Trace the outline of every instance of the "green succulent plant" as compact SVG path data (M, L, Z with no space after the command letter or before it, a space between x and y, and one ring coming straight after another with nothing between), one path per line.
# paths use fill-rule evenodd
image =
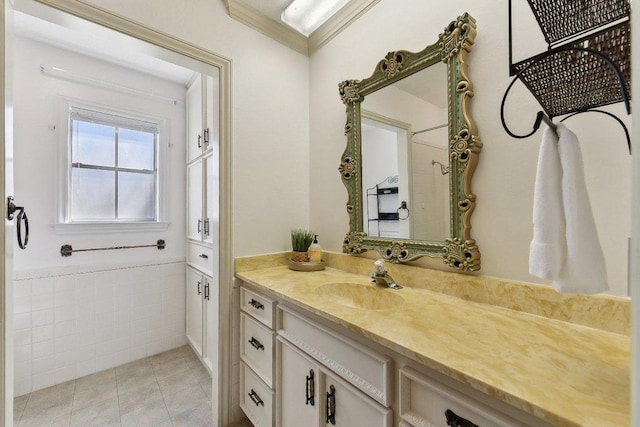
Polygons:
M313 231L300 229L291 229L291 234L292 250L296 252L306 252L313 241L315 234Z

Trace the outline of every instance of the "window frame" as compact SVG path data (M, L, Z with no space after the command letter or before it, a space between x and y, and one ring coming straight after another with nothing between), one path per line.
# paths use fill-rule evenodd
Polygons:
M59 133L58 183L59 187L56 220L54 224L55 231L61 234L90 232L95 233L121 231L140 231L163 230L167 229L169 225L167 221L167 187L168 177L166 148L169 144L169 121L161 117L143 114L116 107L65 97L60 97L59 102L58 127ZM155 181L156 193L156 220L128 220L118 219L92 220L71 220L72 155L71 126L71 115L74 110L84 110L89 113L94 112L98 115L110 115L124 117L122 123L126 123L127 119L151 123L156 126L158 131L155 154L156 177Z

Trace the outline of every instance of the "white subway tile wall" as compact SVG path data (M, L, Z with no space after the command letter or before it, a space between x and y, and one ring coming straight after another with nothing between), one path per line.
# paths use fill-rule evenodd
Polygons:
M47 271L29 275L35 278L14 280L14 330L15 366L14 395L18 396L181 346L187 343L185 332L185 262L174 262L156 265L115 269L77 274L48 276Z

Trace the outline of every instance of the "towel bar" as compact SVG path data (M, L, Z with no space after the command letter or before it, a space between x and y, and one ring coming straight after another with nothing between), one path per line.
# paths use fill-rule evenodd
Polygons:
M73 249L71 245L67 244L61 246L60 252L62 257L67 257L71 256L73 252L86 252L91 251L114 250L123 249L144 248L155 247L159 250L165 249L165 240L159 240L155 243L157 244L147 245L120 246L99 248L77 249Z

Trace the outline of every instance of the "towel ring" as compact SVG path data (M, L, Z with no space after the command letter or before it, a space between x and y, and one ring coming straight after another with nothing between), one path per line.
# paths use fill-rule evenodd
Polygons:
M402 201L400 206L397 210L399 220L406 220L408 219L410 215L410 211L408 207L407 208L407 203L406 201ZM401 209L402 210L406 210L406 216L402 217L400 214Z

